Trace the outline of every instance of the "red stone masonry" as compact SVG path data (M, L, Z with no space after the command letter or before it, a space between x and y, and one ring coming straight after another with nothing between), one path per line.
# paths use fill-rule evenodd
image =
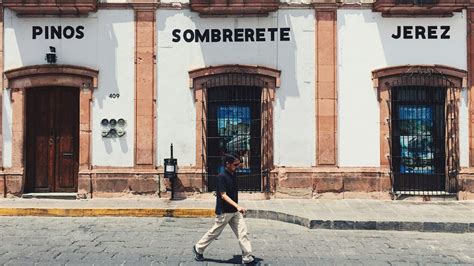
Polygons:
M248 15L257 16L255 15L266 16L270 12L277 11L279 7L280 1L278 0L190 0L190 7L192 11L197 12L202 16L212 16L235 15Z
M431 0L425 2L433 2L431 5L430 3L415 5L417 4L398 4L397 1L399 0L376 0L373 6L373 10L377 12L382 12L382 15L386 17L395 16L411 16L415 17L420 16L430 16L439 17L452 16L454 12L459 12L469 6L471 0L436 0L438 1Z
M337 128L337 100L336 77L336 58L337 16L336 9L326 10L316 11L316 37L317 41L316 54L316 65L317 75L316 80L317 84L316 91L316 143L317 149L316 154L317 166L333 166L337 165L337 140L336 136Z
M135 130L135 164L137 167L154 168L155 164L155 86L156 82L155 59L155 40L156 34L155 17L156 15L154 6L145 6L139 5L135 7L135 30L136 38L135 42L136 46L135 57L135 111L136 115Z
M1 86L0 87L0 197L6 197L6 188L5 184L6 182L6 178L3 172L3 116L3 94L4 82L3 77L0 81ZM3 13L3 9L0 9L0 63L0 73L3 73L4 63L3 65L4 57L4 50L3 46L4 34Z
M469 91L468 95L469 101L469 154L469 166L474 168L474 20L474 10L469 9L467 13L467 56L468 64L467 62L468 70L468 87Z
M14 11L21 16L42 16L46 15L63 16L82 16L86 15L90 12L95 12L97 9L97 0L70 0L66 1L48 0L3 0L3 6L10 9Z

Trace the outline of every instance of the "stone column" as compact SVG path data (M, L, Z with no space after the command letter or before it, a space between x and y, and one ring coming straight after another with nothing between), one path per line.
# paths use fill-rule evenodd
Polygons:
M2 122L3 116L3 97L4 81L2 77L0 80L1 87L0 88L0 197L5 197L6 195L5 190L6 192L5 176L3 170L3 120ZM4 62L4 55L3 42L4 38L3 23L3 7L0 11L0 62ZM3 63L0 63L0 73L3 73Z
M316 126L317 130L316 137L316 162L318 166L333 166L337 165L337 145L336 141L337 119L337 100L336 77L336 48L337 14L336 9L331 9L327 10L316 10L316 38L317 42L316 51L317 79L316 92Z
M474 9L468 9L467 16L467 32L467 43L468 75L468 87L469 109L469 167L474 167L474 89L473 91L474 83L474 22Z
M136 167L147 168L153 168L155 164L155 133L155 118L155 71L155 13L156 11L154 7L140 6L135 7L135 37L136 41L135 66L135 108L136 112L135 135L135 163Z

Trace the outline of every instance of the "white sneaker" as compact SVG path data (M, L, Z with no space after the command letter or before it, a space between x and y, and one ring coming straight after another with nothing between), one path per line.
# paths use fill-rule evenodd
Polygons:
M242 263L245 264L250 264L254 262L255 261L255 257L253 255L249 255L245 261L243 257L242 259Z

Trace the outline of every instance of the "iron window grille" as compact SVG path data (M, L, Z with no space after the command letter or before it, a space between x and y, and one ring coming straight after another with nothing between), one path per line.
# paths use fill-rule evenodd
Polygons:
M270 118L272 114L268 112L270 102L268 89L264 81L255 76L243 74L221 74L203 84L203 90L201 102L202 106L202 119L201 123L202 133L202 152L201 156L203 161L202 176L208 191L215 191L217 183L216 177L223 168L222 158L225 153L235 153L241 158L241 166L237 173L237 184L240 191L261 191L269 189L269 177L271 154L269 137L272 133L270 129Z
M437 195L457 192L457 177L459 170L458 123L458 111L456 93L457 88L441 73L434 70L419 69L411 69L411 70L392 83L389 90L390 98L388 102L390 115L389 127L390 131L390 159L391 175L394 193L402 194Z

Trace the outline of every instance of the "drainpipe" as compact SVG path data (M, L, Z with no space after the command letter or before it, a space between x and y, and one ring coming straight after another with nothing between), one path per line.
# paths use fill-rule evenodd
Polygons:
M7 190L6 187L6 176L4 172L3 173L4 169L2 166L3 178L3 185L4 183L3 188L3 193L5 199L6 197Z
M90 197L92 200L93 196L93 186L92 177L92 173L89 174L90 179L89 177L90 183Z

